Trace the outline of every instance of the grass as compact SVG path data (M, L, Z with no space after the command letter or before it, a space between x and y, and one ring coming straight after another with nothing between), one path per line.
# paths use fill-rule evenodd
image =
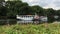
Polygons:
M0 34L60 34L60 24L56 23L52 23L54 24L50 23L50 24L45 23L43 24L36 25L32 24L22 25L23 24L17 25L19 24L13 25L8 25L0 26Z

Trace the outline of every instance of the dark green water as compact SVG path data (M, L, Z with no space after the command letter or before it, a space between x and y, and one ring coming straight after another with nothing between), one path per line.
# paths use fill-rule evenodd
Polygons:
M15 19L0 19L0 25L9 24L16 24L17 22L17 20Z

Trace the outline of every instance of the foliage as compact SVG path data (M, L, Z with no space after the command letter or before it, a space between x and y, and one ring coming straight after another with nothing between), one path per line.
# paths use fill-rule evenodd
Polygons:
M40 6L36 5L34 6L30 6L26 3L21 1L22 0L17 0L9 1L11 0L5 1L1 0L3 1L0 0L0 16L7 16L7 18L12 18L10 17L17 19L15 18L17 14L18 15L34 15L36 13L40 16L47 16L48 17L48 21L51 22L53 22L55 20L54 17L56 15L60 17L60 10L55 10L51 8L45 9ZM5 4L5 5L4 7L2 2L6 3Z
M19 24L21 25L15 24L17 25L10 25L6 26L8 25L3 26L0 26L0 34L60 34L60 24L56 23L52 24L48 24L46 23L44 24L35 25L29 24L25 25Z

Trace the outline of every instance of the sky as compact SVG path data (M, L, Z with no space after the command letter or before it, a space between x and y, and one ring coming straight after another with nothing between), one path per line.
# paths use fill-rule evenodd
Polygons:
M38 5L44 8L52 8L57 10L60 9L60 0L22 0L22 2L26 2L31 6Z
M44 8L52 8L57 10L60 9L60 0L23 0L21 1L26 2L31 6L38 5Z

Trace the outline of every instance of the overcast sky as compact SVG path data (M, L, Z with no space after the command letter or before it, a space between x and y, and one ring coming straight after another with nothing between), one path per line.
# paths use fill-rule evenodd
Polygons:
M44 8L51 8L56 9L60 9L60 0L23 0L21 1L26 2L31 6L38 5Z
M38 5L44 8L51 8L56 9L60 9L60 0L23 0L21 1L26 2L31 6Z

